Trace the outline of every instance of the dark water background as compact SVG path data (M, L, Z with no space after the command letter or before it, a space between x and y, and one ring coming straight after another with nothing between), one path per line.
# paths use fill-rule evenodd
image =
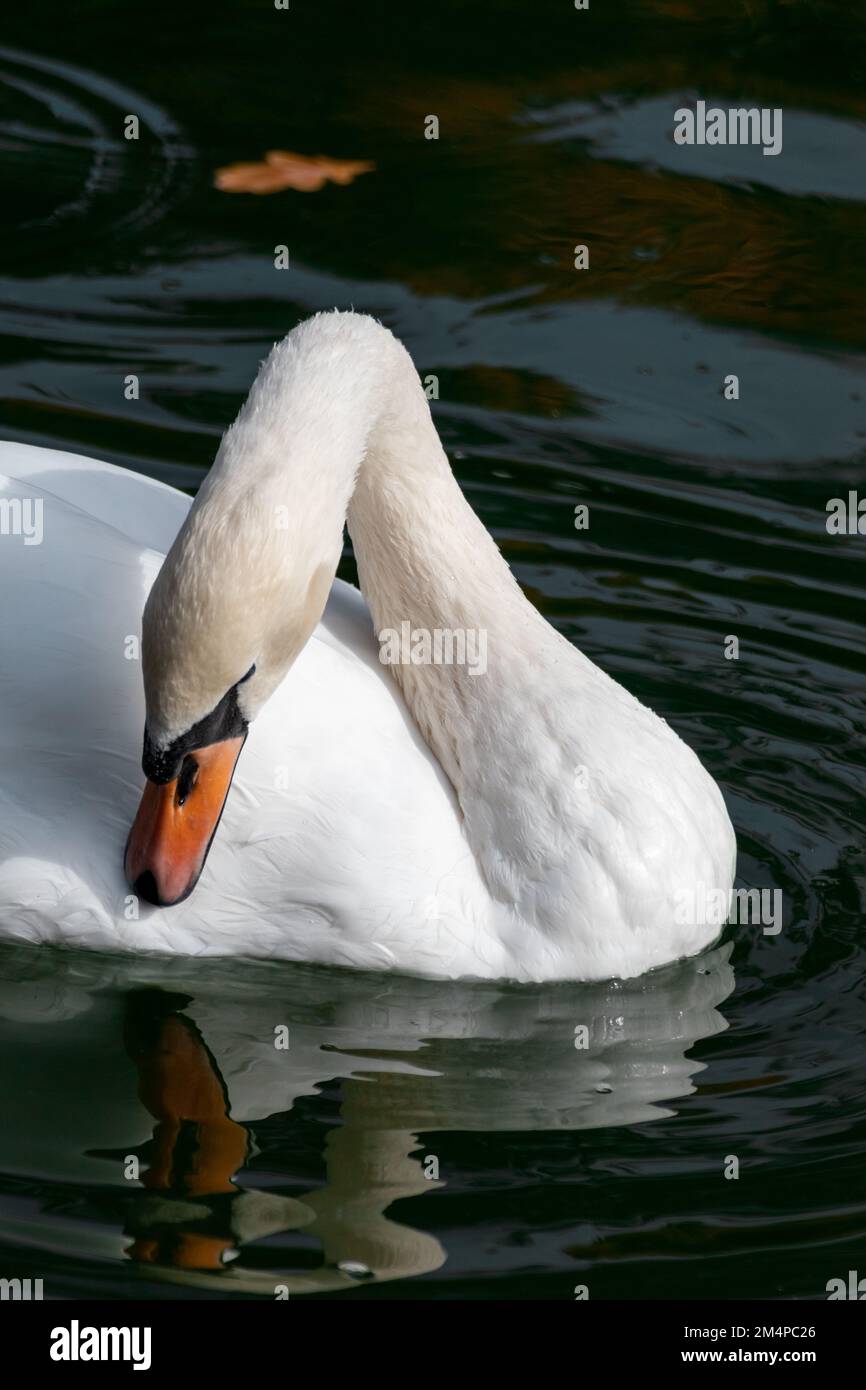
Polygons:
M0 1259L3 1274L45 1278L46 1294L112 1297L334 1292L344 1297L572 1298L579 1283L594 1297L822 1298L828 1279L866 1270L864 1010L864 538L827 535L826 502L862 486L866 448L866 13L848 0L629 0L579 13L562 3L292 3L290 12L226 0L140 7L81 0L74 6L14 7L5 14L0 69L2 437L96 455L194 491L269 346L312 310L350 306L381 316L441 385L435 416L460 481L533 599L565 634L678 728L721 782L739 834L741 883L784 891L784 929L729 928L723 948L625 987L449 987L289 966L120 960L4 946L0 952ZM256 198L214 191L213 169L276 148L377 161L377 170L348 187ZM784 109L784 153L674 146L673 110L695 99ZM208 1117L179 1137L163 1188L123 1179L125 1155L156 1165L167 1140L136 1096L161 1050L173 1085L199 1085L210 1096ZM723 400L721 382L737 372L742 399ZM126 374L141 375L141 400L124 400ZM141 117L140 141L121 138L128 113ZM573 530L577 503L590 505L590 531ZM291 270L274 270L273 247L290 246ZM590 245L590 271L572 268L578 242ZM723 659L725 635L740 637L740 661ZM422 138L428 113L442 122L438 143ZM273 1048L277 1025L290 1027L290 1051ZM590 1050L573 1048L577 1025L589 1026Z

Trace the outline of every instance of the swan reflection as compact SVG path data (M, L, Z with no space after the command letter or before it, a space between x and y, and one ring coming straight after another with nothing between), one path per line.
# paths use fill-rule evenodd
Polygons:
M734 988L727 945L640 979L596 985L510 986L453 984L262 964L103 958L27 948L3 949L0 1018L14 1020L20 1062L17 1078L0 1078L6 1124L1 1163L6 1172L38 1170L58 1183L86 1182L102 1193L95 1206L116 1235L107 1247L147 1279L274 1298L353 1287L359 1278L381 1282L425 1274L443 1265L449 1253L436 1237L388 1214L396 1202L449 1188L449 1168L437 1155L436 1132L572 1131L645 1122L673 1113L672 1102L691 1093L701 1063L687 1055L695 1043L727 1028L719 1007ZM324 1088L339 1098L339 1113L323 1139L325 1182L291 1198L273 1189L290 1181L269 1170L257 1136L272 1134L276 1116L290 1134L301 1101ZM90 1232L66 1223L62 1239L76 1250Z

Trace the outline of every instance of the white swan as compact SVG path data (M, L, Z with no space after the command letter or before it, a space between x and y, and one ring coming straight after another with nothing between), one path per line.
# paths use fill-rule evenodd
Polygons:
M729 900L736 844L721 794L696 757L669 727L554 631L529 603L453 478L410 357L390 333L367 316L328 312L301 325L271 352L194 503L161 484L93 460L17 445L0 445L2 644L0 651L0 932L19 939L138 951L274 957L437 976L541 980L628 977L703 948L726 916L703 905ZM376 634L406 631L468 633L486 646L486 661L382 665ZM136 765L144 716L135 638L147 593L141 654L146 694L145 791L128 843L124 886L120 862L140 778ZM334 578L347 517L364 596ZM249 728L232 795L227 787ZM207 870L190 897L211 842Z

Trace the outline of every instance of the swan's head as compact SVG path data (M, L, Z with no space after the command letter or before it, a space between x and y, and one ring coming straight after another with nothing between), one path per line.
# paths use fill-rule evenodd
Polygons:
M250 723L292 665L321 618L340 552L342 529L309 527L303 537L274 523L274 509L265 486L254 495L222 495L227 490L205 485L168 555L147 600L143 616L142 661L146 707L142 768L148 781L125 848L124 869L128 881L140 898L159 906L170 906L188 897L199 878L223 811Z
M204 717L190 724L184 732L173 738L161 739L152 733L149 720L145 726L142 765L147 781L126 846L124 867L127 879L140 898L159 906L168 906L185 900L198 881L224 808L240 752L248 734L248 720L241 705L241 686L256 675L255 663L246 675L229 689Z

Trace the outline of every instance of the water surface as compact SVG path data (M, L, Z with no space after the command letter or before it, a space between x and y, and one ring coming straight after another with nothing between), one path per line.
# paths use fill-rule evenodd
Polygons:
M0 951L0 1248L4 1273L42 1277L50 1294L111 1297L335 1294L344 1297L572 1298L581 1284L595 1297L821 1298L829 1279L864 1266L864 771L863 538L827 535L826 502L864 484L866 19L850 4L637 0L578 13L561 4L296 6L191 2L168 17L92 0L45 23L21 9L6 17L0 61L0 164L8 199L0 244L2 437L93 454L194 491L270 344L311 311L350 306L382 317L440 385L434 415L460 481L534 601L567 636L680 730L722 785L740 840L740 884L783 891L783 931L733 926L718 950L627 985L538 989L431 984L282 966L133 960L4 946ZM257 199L216 192L213 169L273 147L377 161L353 186ZM674 146L673 111L699 97L717 105L783 108L784 152ZM160 1118L173 1087L199 1096L200 1123L172 1136ZM590 506L590 530L574 531L574 506ZM590 246L590 271L573 269L577 243ZM440 140L422 138L427 114L440 116ZM739 375L740 400L724 400L722 380ZM139 115L140 140L122 138L127 114ZM290 246L291 269L274 270L278 244ZM724 660L727 635L739 636L740 660ZM140 399L125 399L126 375L140 377Z

